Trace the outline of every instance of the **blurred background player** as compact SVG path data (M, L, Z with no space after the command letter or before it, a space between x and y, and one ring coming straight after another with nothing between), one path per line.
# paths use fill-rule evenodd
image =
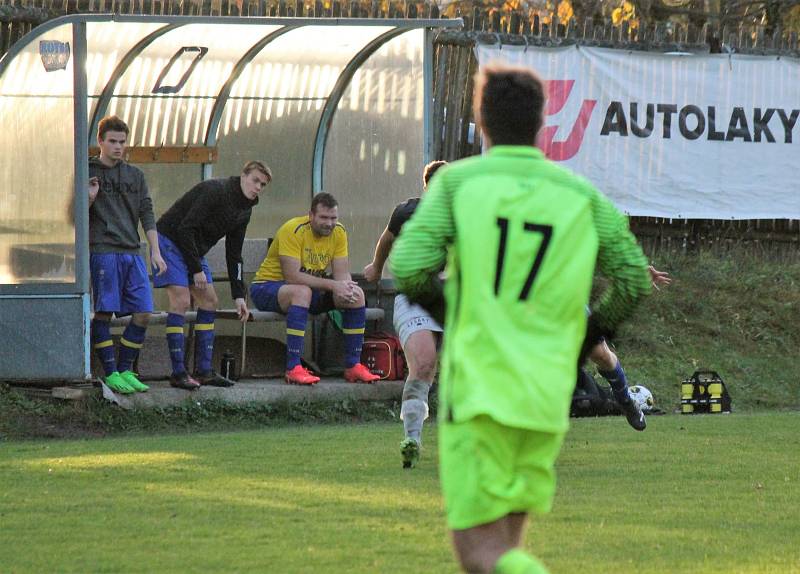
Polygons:
M441 169L392 249L391 268L399 289L413 301L436 309L443 289L438 273L447 259L446 318L439 397L439 439L440 473L448 524L460 564L466 572L497 574L547 572L544 566L520 547L528 511L549 512L555 491L554 465L566 431L578 360L604 336L609 336L650 289L646 261L622 214L587 181L547 160L534 143L544 120L544 85L529 69L489 65L476 78L474 112L488 151L482 156L458 161ZM587 321L586 311L596 263L611 282Z
M409 368L402 395L401 418L404 425L404 438L400 446L403 468L412 468L417 464L420 452L423 423L428 416L428 395L437 370L439 334L443 331L441 327L421 306L412 304L404 294L397 293L394 302L393 325L402 345ZM373 259L363 270L367 282L380 281L384 266L393 245L403 226L411 218L420 200L418 196L396 205L385 229L378 240ZM438 169L446 165L446 161L433 161L426 165L423 171L423 192L427 189L428 183Z
M215 319L218 299L205 255L221 238L225 237L226 260L231 292L241 321L247 321L249 313L245 299L247 291L243 281L242 250L253 207L258 204L261 192L273 180L270 168L260 161L247 161L239 175L202 181L178 199L158 221L158 232L170 270L165 276L154 278L154 287L166 288L169 300L166 334L172 368L170 384L175 387L194 391L201 385L231 387L234 382L212 370ZM195 376L188 375L185 366L184 331L185 315L193 299L198 307L195 325Z
M588 357L597 367L599 374L606 379L611 387L613 396L623 411L631 427L640 432L646 429L646 418L637 402L632 400L628 391L629 387L626 376L618 357L610 347L604 338L591 349ZM668 286L672 281L668 273L657 270L651 265L648 269L653 287L658 290L660 286Z
M151 261L156 274L163 274L167 268L160 251L151 197L142 171L124 160L129 129L126 123L117 116L108 116L99 121L97 137L100 155L89 159L89 213L90 269L95 314L91 326L92 344L103 365L106 385L113 390L124 394L147 391L149 387L138 380L133 367L144 341L146 330L153 307L152 295L146 263L140 252L139 222L143 228L150 247ZM119 356L117 360L110 330L112 314L132 316L120 339Z

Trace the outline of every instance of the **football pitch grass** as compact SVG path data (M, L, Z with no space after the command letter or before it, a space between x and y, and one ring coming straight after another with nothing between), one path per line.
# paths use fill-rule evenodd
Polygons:
M410 471L401 470L398 447L402 432L400 424L369 424L349 426L301 426L243 432L145 436L83 441L25 441L0 443L0 569L4 572L107 572L420 573L457 572L446 532L437 478L435 425L427 426L421 465ZM559 486L552 514L531 521L526 545L556 573L653 572L800 573L800 476L798 472L800 412L782 413L650 417L647 432L635 434L620 417L574 420L558 463Z

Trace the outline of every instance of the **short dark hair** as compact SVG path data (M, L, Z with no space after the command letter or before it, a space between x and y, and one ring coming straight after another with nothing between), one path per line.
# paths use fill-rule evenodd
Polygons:
M104 140L106 133L110 131L123 132L127 135L129 135L129 127L122 119L115 115L113 116L108 116L101 119L98 125L98 137L100 140Z
M430 161L424 168L423 173L423 183L426 188L430 181L433 176L441 167L446 166L448 162L441 160Z
M268 183L272 181L272 173L270 168L263 163L259 161L255 160L251 160L246 163L242 169L242 173L246 175L254 170L258 170L267 177Z
M476 74L473 110L477 121L483 131L487 134L493 145L535 145L537 135L543 124L543 112L546 98L543 81L531 69L500 64L489 64Z
M321 204L324 207L330 209L334 208L338 206L338 202L332 194L325 192L321 192L313 196L310 210L315 213L317 206Z

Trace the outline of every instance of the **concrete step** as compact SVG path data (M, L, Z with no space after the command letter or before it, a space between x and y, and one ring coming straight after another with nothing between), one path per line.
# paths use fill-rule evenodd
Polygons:
M106 397L126 409L131 409L180 406L189 401L219 400L234 404L258 403L277 404L293 404L306 401L335 402L346 400L365 401L377 401L402 400L403 381L381 381L371 384L353 384L338 378L323 378L320 382L312 386L287 385L283 379L246 379L237 382L235 386L227 388L213 387L203 387L195 391L188 391L171 387L168 381L147 381L150 391L128 395L106 392Z

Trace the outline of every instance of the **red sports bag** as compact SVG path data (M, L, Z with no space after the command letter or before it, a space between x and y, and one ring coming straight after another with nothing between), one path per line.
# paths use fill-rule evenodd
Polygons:
M374 374L378 374L382 380L400 380L406 377L406 363L400 340L393 334L379 332L365 337L362 349L361 362Z

